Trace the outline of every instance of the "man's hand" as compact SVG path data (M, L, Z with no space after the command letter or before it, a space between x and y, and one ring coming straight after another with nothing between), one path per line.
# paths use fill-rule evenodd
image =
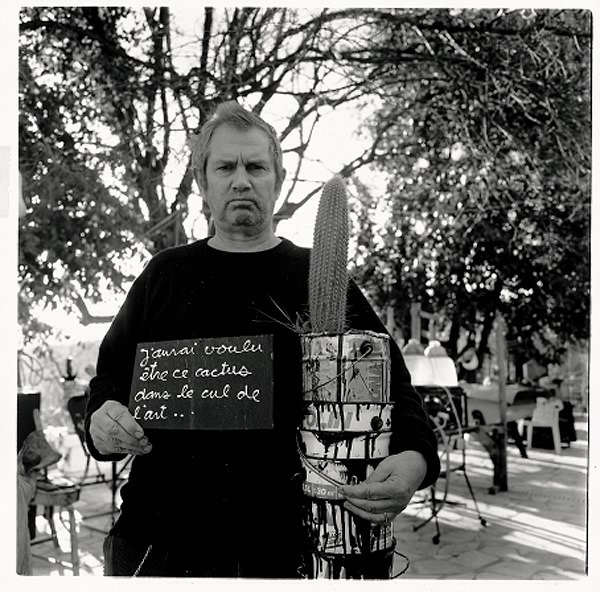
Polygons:
M152 448L140 425L136 422L127 407L116 401L109 400L93 413L90 420L90 435L97 450L102 454L130 454L139 455L148 453Z
M390 522L401 512L405 509L417 489L425 477L427 470L427 464L421 453L414 451L405 451L398 454L390 456L382 460L368 479L360 484L343 486L339 488L346 498L344 507L353 513L373 523L385 524Z

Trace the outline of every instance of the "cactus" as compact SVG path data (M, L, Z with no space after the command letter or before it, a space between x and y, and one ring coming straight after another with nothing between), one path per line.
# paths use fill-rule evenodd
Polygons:
M313 246L310 259L309 278L309 311L312 331L316 333L344 333L346 326L346 309L348 280L347 267L349 227L347 193L342 177L336 176L325 184L321 196L315 223Z
M338 176L327 182L323 189L316 218L309 270L309 301L310 333L302 335L305 417L299 430L298 449L306 471L303 488L306 497L305 520L309 541L311 560L306 566L310 578L354 579L391 578L395 544L392 525L373 525L345 509L337 486L352 483L354 479L365 480L386 452L387 441L391 436L390 427L376 424L358 426L343 418L339 427L328 421L321 423L321 417L346 418L349 406L355 408L358 417L362 406L369 410L380 404L380 413L394 404L389 401L389 352L386 335L365 331L348 332L347 315L349 215L346 190L343 180ZM378 356L373 355L373 343L379 343ZM380 449L373 445L377 439L384 446ZM371 380L379 371L381 381ZM354 381L362 388L353 391Z

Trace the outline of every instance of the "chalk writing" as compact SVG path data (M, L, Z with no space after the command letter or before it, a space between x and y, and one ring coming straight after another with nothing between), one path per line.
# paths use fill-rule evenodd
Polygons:
M142 368L148 364L149 359L156 359L173 357L194 355L195 351L193 346L184 346L180 348L173 347L166 349L161 347L139 348L142 355L141 361L140 359L139 364Z
M145 367L139 378L142 382L156 380L164 381L168 380L169 372L168 370L161 371L157 370L158 363L154 361L149 367Z
M260 403L259 402L260 389L255 389L250 393L248 390L248 384L243 389L238 392L237 396L238 400L248 399L256 403Z
M194 390L189 388L190 387L186 384L185 383L182 387L181 392L176 396L179 398L190 398L190 400L193 396Z
M148 409L142 412L141 408L146 408L146 405L139 405L135 407L133 415L134 419L139 420L150 421L161 420L165 420L168 418L165 414L167 408L164 404L159 406L158 410L154 409Z
M273 407L272 336L266 335L217 338L202 338L138 344L131 389L129 407L135 419L144 427L160 429L269 429L273 427Z
M198 368L195 372L195 377L220 377L228 375L235 375L245 377L253 373L244 366L239 367L234 366L230 366L227 362L223 362L219 368Z
M262 344L253 342L253 341L249 339L245 341L241 347L234 344L220 344L215 346L211 345L208 345L203 348L206 355L225 355L262 352Z
M144 388L135 393L133 399L136 403L143 400L162 399L168 399L172 396L167 391L160 392L151 390L148 391Z

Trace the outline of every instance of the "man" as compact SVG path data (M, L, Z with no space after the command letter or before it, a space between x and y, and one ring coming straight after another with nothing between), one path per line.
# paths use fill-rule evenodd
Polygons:
M135 455L128 482L122 489L121 515L105 542L106 575L137 575L290 578L304 575L303 558L305 532L302 525L302 469L297 450L296 433L302 418L301 343L293 321L307 317L309 251L276 236L273 229L273 211L285 177L280 146L275 131L265 121L234 103L224 103L202 129L193 152L193 165L197 182L214 220L215 234L211 238L161 252L152 259L136 282L102 343L87 413L88 444L93 455L100 460L116 460L128 453ZM273 335L273 428L236 430L143 430L127 409L136 345L141 342L238 336L243 335ZM431 484L440 472L435 441L399 351L393 343L392 392L395 399L393 455L382 461L368 483L345 488L347 509L377 524L389 521L405 508L416 489ZM354 329L385 330L354 283L350 286L348 318Z

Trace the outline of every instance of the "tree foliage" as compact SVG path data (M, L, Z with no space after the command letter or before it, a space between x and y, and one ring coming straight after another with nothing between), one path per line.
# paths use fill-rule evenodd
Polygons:
M377 155L377 163L388 175L386 220L378 230L373 224L359 238L360 265L357 272L381 305L394 303L398 322L407 329L410 303L416 301L451 324L447 345L454 355L461 329L479 335L479 353L483 355L497 310L507 319L510 340L525 357L541 347L550 358L557 353L554 345L589 336L589 229L591 146L590 79L591 15L579 10L508 11L454 10L401 10L381 12L376 42L344 57L357 63L362 73L367 68L383 104L369 124L376 134L385 134ZM362 207L371 212L382 204L364 194Z
M38 7L22 9L20 28L20 167L23 178L23 193L30 207L20 231L21 319L25 325L31 318L31 305L79 305L85 314L84 298L99 298L102 287L119 288L129 273L123 260L189 241L188 202L193 186L186 137L201 127L217 103L232 98L268 118L282 108L286 115L277 122L287 161L292 163L291 181L276 213L276 221L288 218L314 194L325 179L301 187L303 165L315 128L328 112L363 95L362 80L350 81L341 76L332 54L332 47L348 47L368 33L369 19L356 20L366 10L294 10L274 8L199 9L193 31L190 22L178 22L167 8ZM339 171L347 175L373 158L373 150L367 150Z
M79 306L87 319L83 298L99 298L104 288L118 289L131 272L127 260L191 240L189 221L198 215L188 207L193 190L186 137L199 129L219 101L235 98L273 123L281 136L290 180L278 205L276 221L289 218L319 190L324 178L303 184L316 130L327 114L347 104L378 108L367 124L370 139L363 152L336 172L346 176L374 161L390 182L383 198L355 178L358 278L381 307L394 304L397 322L408 332L410 302L417 301L451 325L448 346L453 354L461 331L477 333L482 354L497 311L505 315L512 339L525 353L554 335L561 341L587 337L589 322L589 225L591 150L590 75L591 15L582 10L369 9L200 8L192 22L178 20L168 8L30 7L20 11L20 166L28 209L20 228L21 321L33 331L32 305Z

